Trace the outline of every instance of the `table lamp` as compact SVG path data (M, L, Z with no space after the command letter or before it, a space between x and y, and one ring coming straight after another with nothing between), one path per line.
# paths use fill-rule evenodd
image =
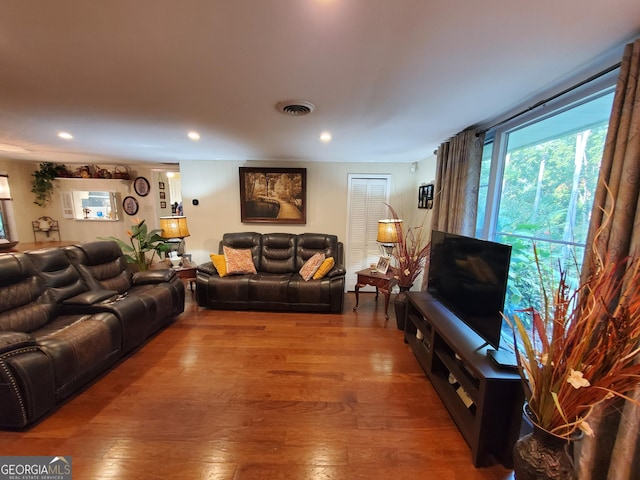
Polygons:
M185 245L184 238L190 236L187 223L187 218L184 216L169 216L165 217L160 217L160 229L162 230L161 237L170 240L179 239L178 254L181 255L185 253Z
M398 219L383 219L378 221L378 228L377 239L387 256L390 257L393 251L394 246L398 241L398 235L401 230L401 226L402 220Z

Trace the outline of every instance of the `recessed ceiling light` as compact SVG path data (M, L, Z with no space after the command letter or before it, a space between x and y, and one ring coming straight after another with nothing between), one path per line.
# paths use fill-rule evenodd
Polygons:
M319 138L323 143L327 143L331 141L332 140L332 136L330 132L325 131L320 134Z
M196 141L200 139L200 137L199 133L194 131L190 131L189 133L188 131L188 136L191 140Z
M70 133L63 131L62 131L58 133L58 137L63 139L68 140L73 139L73 137Z

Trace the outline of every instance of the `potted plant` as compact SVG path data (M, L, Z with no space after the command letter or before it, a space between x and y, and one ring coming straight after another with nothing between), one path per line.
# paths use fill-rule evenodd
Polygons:
M160 236L162 230L158 229L149 230L144 220L135 219L136 222L127 233L129 237L129 244L115 237L100 237L103 239L116 241L127 259L127 262L136 266L139 271L147 270L152 263L156 253L160 254L165 253L171 250L171 245L165 239ZM146 256L148 252L152 252L150 257Z
M516 353L527 404L525 410L534 426L534 432L517 441L514 451L514 467L518 479L537 478L575 478L572 459L565 453L567 442L578 434L594 435L588 421L596 406L604 406L618 397L631 400L629 394L640 384L640 365L635 362L639 352L640 326L640 258L627 259L621 263L610 262L606 257L602 258L594 251L596 269L585 282L573 289L569 285L565 274L561 269L556 287L549 290L545 285L538 255L534 246L534 251L540 284L541 311L529 308L506 319L514 330L514 337L520 340ZM554 457L553 462L540 461ZM531 319L529 327L524 315Z
M61 176L66 170L65 165L57 165L51 162L44 162L39 164L39 169L32 174L32 187L31 192L35 194L36 197L35 204L41 207L45 207L52 195L54 185L53 180L57 177Z
M404 311L406 308L406 299L405 292L409 291L416 279L423 271L427 266L430 250L430 244L426 239L426 235L423 229L424 223L414 227L410 227L405 230L403 227L403 222L398 222L399 218L396 211L391 206L387 204L396 228L397 238L397 242L392 251L391 255L394 265L394 277L397 281L401 292L394 298L394 306L396 313L397 328L404 330Z

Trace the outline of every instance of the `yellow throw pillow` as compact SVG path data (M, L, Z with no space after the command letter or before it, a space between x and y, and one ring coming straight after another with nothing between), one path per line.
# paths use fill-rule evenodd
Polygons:
M319 268L325 259L325 254L320 252L315 254L307 260L300 270L299 273L305 281L309 281Z
M323 278L333 267L335 265L335 261L333 257L327 257L323 262L313 276L314 281L315 280Z
M257 272L252 258L251 249L233 249L223 245L224 256L226 260L226 267L227 275L238 274L256 274Z
M226 262L224 255L220 254L210 254L210 258L220 277L223 277L227 275Z

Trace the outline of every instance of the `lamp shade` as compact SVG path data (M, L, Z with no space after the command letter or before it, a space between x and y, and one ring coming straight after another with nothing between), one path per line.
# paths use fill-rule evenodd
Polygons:
M164 238L182 238L190 236L187 224L187 218L184 216L170 216L168 217L160 217L160 228L162 231L161 236Z
M387 219L383 219L378 221L378 226L377 241L383 244L388 244L397 243L398 239L398 230L403 220Z
M0 200L10 200L11 196L8 179L8 175L4 172L0 172Z

